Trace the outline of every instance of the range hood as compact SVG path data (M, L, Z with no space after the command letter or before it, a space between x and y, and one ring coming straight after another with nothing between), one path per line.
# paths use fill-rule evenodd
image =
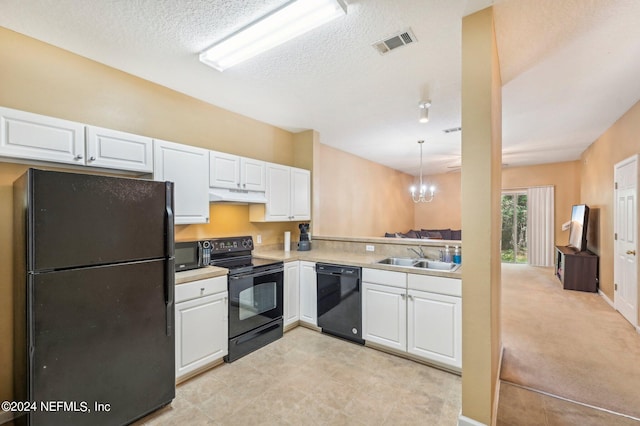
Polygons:
M241 190L236 189L214 188L209 188L209 202L231 202L238 203L261 204L267 203L265 192Z

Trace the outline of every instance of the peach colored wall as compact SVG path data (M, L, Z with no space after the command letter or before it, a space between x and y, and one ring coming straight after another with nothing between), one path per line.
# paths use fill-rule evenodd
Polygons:
M608 298L614 300L613 265L613 204L614 198L613 185L615 164L633 155L640 153L640 101L632 107L584 152L581 158L583 163L581 177L581 201L599 212L599 226L596 230L598 245L588 244L589 248L600 256L599 262L600 274L599 287Z
M414 222L415 229L461 229L461 176L459 171L455 173L446 173L428 176L428 181L436 186L436 192L433 201L429 203L421 203L415 205L415 215Z
M414 204L411 200L406 189L410 187L413 180L411 176L323 144L316 144L314 154L315 183L313 234L325 236L384 236L384 232L392 232L411 229L414 224Z
M0 27L0 105L32 112L130 132L288 165L294 165L294 137L291 133L219 108L155 84ZM12 209L11 184L28 166L0 163L0 367L0 400L11 400L12 388L12 239ZM281 242L283 230L297 231L296 224L250 224L246 206L223 206L211 205L211 225L177 226L176 231L179 238L222 236L243 233L251 234L262 233L264 244Z
M580 203L580 161L574 161L530 166L504 168L502 172L502 190L517 189L539 186L553 185L555 194L555 239L556 245L568 245L568 231L561 231L562 224L570 219L572 205Z

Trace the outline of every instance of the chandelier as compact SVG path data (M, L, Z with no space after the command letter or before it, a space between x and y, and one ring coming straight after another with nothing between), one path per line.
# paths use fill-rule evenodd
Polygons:
M430 202L434 199L435 186L431 185L428 189L429 194L427 199L427 186L423 182L423 146L424 140L419 140L418 143L420 147L420 167L419 186L417 189L415 185L410 187L410 192L414 203L425 203Z

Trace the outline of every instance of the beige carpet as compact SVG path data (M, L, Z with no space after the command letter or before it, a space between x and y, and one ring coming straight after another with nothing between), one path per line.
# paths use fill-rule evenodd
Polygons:
M505 265L502 270L502 332L504 352L501 374L502 380L634 417L640 419L640 336L630 324L607 304L598 294L564 290L550 268L537 268L524 265Z

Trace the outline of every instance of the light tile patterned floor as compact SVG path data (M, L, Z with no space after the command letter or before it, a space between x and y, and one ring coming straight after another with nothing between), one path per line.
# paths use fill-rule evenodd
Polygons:
M139 421L136 425L377 425L456 425L461 403L461 380L458 376L408 360L347 342L300 327L285 334L283 338L231 364L222 365L178 386L175 399L171 405Z

